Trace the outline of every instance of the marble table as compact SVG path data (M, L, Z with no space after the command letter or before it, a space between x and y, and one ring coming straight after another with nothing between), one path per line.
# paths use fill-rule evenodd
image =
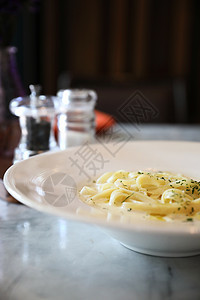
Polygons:
M170 299L179 300L200 300L200 256L184 258L161 258L140 254L129 250L107 235L96 226L65 220L38 212L23 205L8 203L0 200L0 300L41 300L45 299L52 300L60 299L75 300L145 300ZM200 142L200 126L174 126L142 125L139 131L131 126L126 126L125 131L134 132L134 140L143 139L191 140Z

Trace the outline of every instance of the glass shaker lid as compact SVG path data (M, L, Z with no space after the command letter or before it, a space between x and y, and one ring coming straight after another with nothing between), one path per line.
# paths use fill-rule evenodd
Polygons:
M29 87L31 91L31 93L29 96L21 97L14 98L10 103L10 110L14 115L19 116L19 117L24 115L26 116L30 116L37 111L38 115L38 116L42 116L52 114L56 113L55 112L55 103L56 97L43 95L40 95L41 87L42 86L36 85L30 85Z
M95 91L94 90L84 89L68 89L64 90L60 90L57 94L61 99L62 104L67 105L72 104L77 105L75 104L80 105L91 104L93 107L95 104L97 99L97 95Z

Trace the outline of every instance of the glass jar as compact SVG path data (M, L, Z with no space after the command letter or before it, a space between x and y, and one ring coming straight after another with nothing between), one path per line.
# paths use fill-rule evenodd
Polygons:
M96 103L97 97L96 92L92 90L82 89L68 89L66 90L60 90L57 94L60 100L60 112L57 116L58 132L58 144L61 149L65 149L72 146L76 146L81 145L87 142L91 143L94 141L96 124L95 121L95 117L94 108Z
M53 129L56 111L55 108L55 103L57 98L52 96L39 95L40 86L30 85L31 95L26 97L19 97L12 100L10 104L10 109L13 114L19 117L19 119L21 130L21 138L18 146L15 150L14 155L14 163L25 159L37 154L56 148L57 144L55 140L54 133Z

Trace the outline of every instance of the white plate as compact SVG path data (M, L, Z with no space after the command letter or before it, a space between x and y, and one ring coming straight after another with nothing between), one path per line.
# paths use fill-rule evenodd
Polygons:
M76 192L90 180L106 171L113 171L121 169L136 171L151 168L158 170L175 172L184 174L200 181L200 143L159 141L139 141L126 143L85 145L80 147L75 147L64 151L39 155L16 164L8 169L4 177L4 183L9 193L18 200L26 205L43 212L79 221L89 222L100 226L113 237L129 248L136 251L152 255L177 257L195 255L200 253L200 221L188 222L183 222L177 221L173 223L158 221L134 219L121 216L114 216L98 212L80 201Z

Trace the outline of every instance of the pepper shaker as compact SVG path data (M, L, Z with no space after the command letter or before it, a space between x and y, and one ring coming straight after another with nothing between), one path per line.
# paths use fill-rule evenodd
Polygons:
M97 95L95 91L86 89L69 89L58 91L57 96L59 97L60 105L60 110L57 116L58 132L58 144L60 149L65 149L72 146L78 146L83 144L87 142L91 143L94 141L96 125L95 122L95 116L94 109L97 99Z
M40 95L41 86L37 85L29 85L31 92L30 96L24 97L19 97L12 100L10 104L10 109L13 114L19 117L19 121L21 129L21 138L18 146L15 150L13 163L26 159L34 155L42 153L52 149L56 148L57 144L55 140L53 129L54 121L56 112L55 107L56 97L50 96Z

